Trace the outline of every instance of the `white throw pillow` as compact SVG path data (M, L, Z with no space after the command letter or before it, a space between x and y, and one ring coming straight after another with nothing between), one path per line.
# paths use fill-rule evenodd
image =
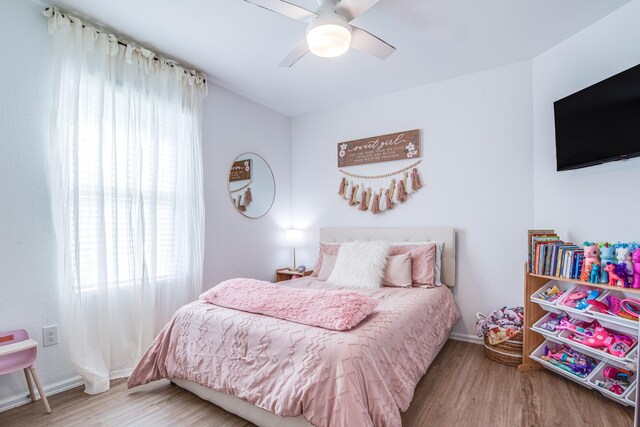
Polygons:
M377 241L354 241L341 245L332 273L327 280L336 285L354 288L369 289L381 288L385 268L387 263L387 257L390 246L389 242Z

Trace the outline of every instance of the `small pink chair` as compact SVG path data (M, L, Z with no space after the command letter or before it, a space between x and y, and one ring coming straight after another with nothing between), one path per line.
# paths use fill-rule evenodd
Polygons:
M0 332L0 375L6 374L23 369L24 371L32 403L36 400L30 374L33 378L47 413L51 413L51 409L48 402L35 368L35 362L37 354L37 342L29 338L27 331L23 329L6 332Z

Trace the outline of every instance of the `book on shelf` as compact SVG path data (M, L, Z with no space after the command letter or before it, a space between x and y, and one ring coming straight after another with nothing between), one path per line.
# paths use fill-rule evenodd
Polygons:
M555 234L554 230L528 230L528 245L527 249L528 253L528 266L529 272L534 272L534 267L536 264L536 260L535 256L536 252L536 243L546 238L554 239L559 240L559 237Z

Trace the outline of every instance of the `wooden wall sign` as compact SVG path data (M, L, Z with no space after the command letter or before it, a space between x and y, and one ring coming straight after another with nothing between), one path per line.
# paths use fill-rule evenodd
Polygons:
M338 143L337 147L338 151L338 167L344 167L365 164L398 160L415 159L421 157L420 144L420 130L416 129L407 131Z
M247 159L234 162L229 173L229 182L247 180L251 179L251 169L252 165L251 163L251 159Z

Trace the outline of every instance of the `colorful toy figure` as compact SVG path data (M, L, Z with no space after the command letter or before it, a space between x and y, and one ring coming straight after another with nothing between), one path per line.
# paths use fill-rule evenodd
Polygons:
M592 265L594 265L594 263L589 263L588 265L586 264L583 265L582 274L581 272L580 279L581 281L588 282L590 281L590 276L592 269Z
M633 264L631 254L631 250L627 244L623 244L619 243L614 246L616 246L616 252L617 264L625 263L630 274L632 274L633 270Z
M609 282L608 273L605 269L606 265L608 262L613 264L615 261L615 247L608 243L604 243L600 248L600 283L605 284Z
M617 265L607 261L605 268L604 269L608 274L608 282L609 286L625 286L625 282L621 281L624 280L616 274L616 269ZM626 266L624 263L623 266L626 270ZM624 279L626 282L626 277Z
M638 249L635 249L632 255L633 265L633 282L632 287L635 288L640 288L640 248L636 248Z
M592 244L589 242L584 242L584 257L585 257L583 265L583 273L588 269L591 264L595 263L599 264L599 248L597 243Z
M594 283L598 283L600 279L600 274L599 276L600 269L600 265L596 263L592 263L594 264L591 264L591 270L590 275L589 282Z

